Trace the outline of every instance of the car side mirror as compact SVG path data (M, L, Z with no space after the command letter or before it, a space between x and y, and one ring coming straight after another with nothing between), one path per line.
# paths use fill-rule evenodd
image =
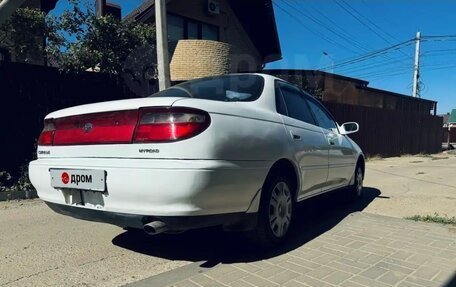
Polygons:
M349 123L344 123L341 127L340 131L342 135L347 135L355 133L359 131L359 124L355 122L347 122Z

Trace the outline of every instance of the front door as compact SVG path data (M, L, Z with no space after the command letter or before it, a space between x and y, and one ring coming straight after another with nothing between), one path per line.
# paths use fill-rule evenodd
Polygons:
M352 146L346 136L340 134L336 123L323 106L314 99L309 99L309 106L319 126L321 127L324 134L329 145L329 167L327 183L328 190L340 187L347 186L354 172L356 161L356 155Z

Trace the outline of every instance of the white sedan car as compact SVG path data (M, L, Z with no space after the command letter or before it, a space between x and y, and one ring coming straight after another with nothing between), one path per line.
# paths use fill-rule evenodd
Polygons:
M348 187L347 192L361 197L365 166L364 155L359 147L346 135L359 130L358 123L349 123L339 126L327 110L315 99L298 88L275 77L259 74L236 74L195 80L180 84L146 98L99 103L70 108L51 113L45 118L44 127L39 139L38 159L29 164L30 178L39 195L55 212L81 219L114 224L127 229L143 229L149 234L184 231L190 229L221 225L227 230L250 230L264 244L280 243L286 236L293 219L296 203L331 190Z

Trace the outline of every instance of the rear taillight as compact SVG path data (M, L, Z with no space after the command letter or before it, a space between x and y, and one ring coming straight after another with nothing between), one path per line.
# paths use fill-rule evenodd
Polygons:
M53 145L54 136L55 130L55 126L53 121L51 120L45 120L44 125L43 131L41 133L38 140L38 145L45 146L49 146Z
M146 108L138 110L120 111L80 115L63 118L46 120L44 128L39 138L38 145L45 146L84 145L107 144L154 143L169 142L177 141L190 138L199 134L205 130L210 124L210 118L208 113L199 110L186 108Z
M186 108L147 108L140 110L139 121L136 130L133 142L136 143L147 143L172 142L187 139L196 136L205 130L210 124L210 118L208 113L199 110Z
M103 144L127 144L131 143L134 132L138 119L138 110L129 110L127 111L122 111L99 113L74 116L66 118L56 119L55 124L56 130L54 136L54 145L58 146L65 145L80 145Z

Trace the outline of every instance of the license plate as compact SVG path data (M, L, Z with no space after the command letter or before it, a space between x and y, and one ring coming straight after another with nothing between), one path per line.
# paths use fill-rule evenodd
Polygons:
M67 169L50 169L51 181L51 186L55 188L63 188L83 190L97 191L104 192L106 189L106 172L103 170L89 170Z

